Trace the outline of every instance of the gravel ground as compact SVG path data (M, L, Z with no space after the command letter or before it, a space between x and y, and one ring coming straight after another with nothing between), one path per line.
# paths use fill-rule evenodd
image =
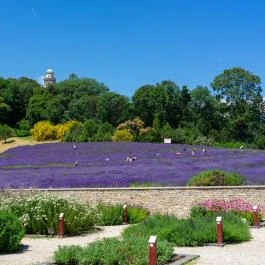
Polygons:
M23 237L22 243L25 247L24 251L20 253L8 254L0 255L0 265L35 265L47 261L51 260L53 253L59 246L76 244L81 245L85 245L93 241L107 237L112 237L119 236L123 230L128 226L126 225L119 226L104 226L103 230L80 236L77 236L61 238L53 237L55 238L41 238Z
M223 247L209 246L205 247L183 248L175 248L175 252L179 254L193 254L200 255L200 258L193 263L195 265L260 265L265 264L265 259L264 255L265 251L265 228L251 230L253 238L251 241L239 244L227 245ZM106 227L101 231L81 236L61 238L34 238L26 237L22 240L22 244L26 247L24 252L11 254L0 255L0 265L33 265L50 260L54 252L58 247L60 245L70 245L75 244L84 245L98 239L102 239L104 237L108 237L119 236L122 231L128 226L112 226Z
M265 264L265 228L256 229L252 228L251 231L253 239L250 241L238 244L228 245L221 247L211 246L203 247L185 248L187 247L179 248L180 247L175 248L175 253L186 254L195 254L200 256L193 265L260 265Z

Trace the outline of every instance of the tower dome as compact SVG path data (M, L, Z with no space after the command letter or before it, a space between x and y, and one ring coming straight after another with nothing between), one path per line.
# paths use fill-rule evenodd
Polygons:
M46 71L46 72L43 79L44 81L44 87L47 87L48 86L56 83L56 78L55 78L53 69L49 68Z
M54 73L53 69L49 68L48 68L46 72L46 74L54 74Z

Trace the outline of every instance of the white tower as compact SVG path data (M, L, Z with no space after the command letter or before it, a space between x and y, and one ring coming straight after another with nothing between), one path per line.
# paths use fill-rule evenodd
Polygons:
M55 84L56 80L56 78L55 78L53 69L49 69L51 68L47 69L47 70L44 76L44 87L46 87L50 85Z

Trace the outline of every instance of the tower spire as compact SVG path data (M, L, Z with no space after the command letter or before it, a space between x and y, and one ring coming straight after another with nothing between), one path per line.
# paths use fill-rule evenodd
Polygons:
M48 68L44 76L44 87L47 87L48 86L56 83L56 80L53 69L49 68Z

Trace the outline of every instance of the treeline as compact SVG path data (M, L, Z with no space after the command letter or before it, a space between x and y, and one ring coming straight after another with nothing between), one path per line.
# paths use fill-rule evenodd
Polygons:
M262 95L261 81L259 77L240 67L226 70L214 78L210 87L198 86L194 88L181 87L169 80L153 85L145 85L137 89L131 98L113 92L104 84L89 78L79 78L75 74L71 74L68 79L43 89L36 81L24 77L17 79L12 78L6 79L0 78L0 124L6 124L15 129L18 136L26 135L35 124L40 121L49 121L53 124L63 124L69 121L79 121L78 125L74 126L66 140L76 140L77 136L83 141L123 139L123 137L137 141L160 141L164 137L171 137L175 143L192 143L202 140L209 143L216 142L222 143L231 142L242 142L256 145L261 148L265 148L265 138L264 103Z

